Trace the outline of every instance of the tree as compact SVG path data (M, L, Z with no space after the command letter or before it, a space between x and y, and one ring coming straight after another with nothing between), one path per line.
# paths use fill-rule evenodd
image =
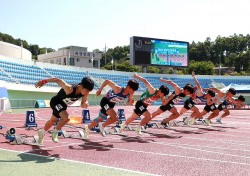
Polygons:
M139 72L139 68L136 66L134 66L130 65L128 61L126 61L122 63L116 65L116 71L132 72ZM106 65L102 68L109 70L112 70L112 64L110 63Z
M0 32L0 41L2 41L13 44L18 46L22 46L20 45L24 46L22 47L28 50L32 53L32 59L37 59L37 55L46 53L46 48L39 48L39 45L33 44L35 45L30 44L25 40L19 39L21 38L15 39L11 36L7 34L4 34ZM55 50L51 48L47 48L47 52L49 53L50 52L55 51Z
M190 62L189 68L187 70L190 75L193 72L191 71L195 71L196 74L199 75L197 74L202 75L210 75L214 74L214 64L210 61L201 61L199 62L192 60Z
M121 71L132 72L137 72L140 70L135 66L130 65L128 61L123 62L125 63L119 64L117 66L117 71Z
M30 45L29 49L32 54L32 59L38 60L37 59L37 55L41 54L40 53L40 49L38 45Z
M118 46L114 48L109 48L106 53L103 54L101 61L101 67L105 65L105 56L106 58L106 64L110 63L113 57L114 59L114 60L118 61L122 59L126 59L129 53L129 46Z
M147 72L150 73L160 73L160 69L156 67L152 66L148 66L150 67L147 67Z
M54 52L55 50L51 48L39 48L39 53L41 54L45 54L46 52L47 49L47 53Z

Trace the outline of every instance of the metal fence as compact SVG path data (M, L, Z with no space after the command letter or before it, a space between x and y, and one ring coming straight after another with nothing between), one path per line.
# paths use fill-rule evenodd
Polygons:
M10 101L9 99L11 106L12 109L27 108L34 108L36 103L36 100L26 99L11 99ZM100 100L88 100L90 105L98 105L100 104Z
M11 108L15 109L18 108L34 108L35 106L36 100L22 99L10 99Z

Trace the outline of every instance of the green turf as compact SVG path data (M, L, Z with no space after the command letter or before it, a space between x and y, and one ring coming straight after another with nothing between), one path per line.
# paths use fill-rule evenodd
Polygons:
M94 175L109 176L127 176L131 175L136 176L141 176L146 174L141 174L136 172L132 172L118 169L104 167L88 164L68 161L64 160L56 159L52 157L46 157L34 155L31 155L27 153L19 153L10 151L2 150L0 148L0 169L1 175L16 176L28 176L26 175L34 176L39 175L39 176L43 175L49 176L47 175L56 176L56 175L65 176L63 175L70 176L72 175L77 176L96 176Z
M33 111L37 110L37 108L27 108L23 109L19 108L21 109L13 109L10 111L5 111L4 114L15 113L26 113L26 111L34 110Z

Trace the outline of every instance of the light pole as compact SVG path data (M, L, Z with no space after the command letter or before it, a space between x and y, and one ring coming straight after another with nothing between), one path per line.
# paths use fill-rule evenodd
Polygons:
M221 54L220 52L219 59L219 77L221 74Z
M22 39L21 41L21 60L22 58L22 54L23 46Z
M92 64L92 69L94 66L94 64L93 64L95 52L94 53L93 51L91 60Z
M111 56L112 58L111 62L112 66L112 70L115 70L113 68L114 60L113 56Z
M243 51L241 55L241 64L240 71L241 69L241 74L242 76L244 62L244 56L246 52L247 51Z
M105 66L106 64L106 43L105 45Z
M223 53L220 53L219 58L219 75L221 75L221 58L223 54L223 58L226 57L226 50L224 50Z

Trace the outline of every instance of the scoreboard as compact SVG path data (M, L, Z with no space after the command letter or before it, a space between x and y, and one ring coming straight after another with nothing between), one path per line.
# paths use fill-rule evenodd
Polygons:
M134 65L151 66L149 65L160 66L182 67L188 67L189 61L188 56L188 51L189 43L187 42L162 39L148 38L134 36L130 38L130 64Z

